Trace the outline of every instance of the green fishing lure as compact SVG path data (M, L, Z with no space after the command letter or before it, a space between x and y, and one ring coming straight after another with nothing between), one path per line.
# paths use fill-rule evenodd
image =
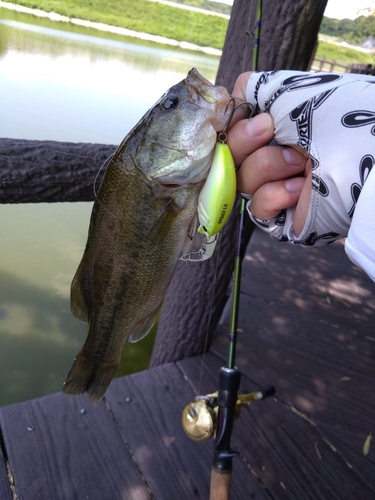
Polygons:
M227 144L222 142L218 142L215 148L213 160L209 175L201 191L198 201L198 216L200 225L198 229L200 233L210 237L215 235L221 231L228 219L234 204L236 193L236 174L234 162L231 152Z

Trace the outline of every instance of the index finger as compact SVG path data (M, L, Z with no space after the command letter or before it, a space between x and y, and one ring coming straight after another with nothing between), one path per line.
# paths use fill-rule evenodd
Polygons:
M228 130L227 138L227 143L232 153L234 161L236 166L240 166L247 157L256 150L265 145L274 137L274 125L271 115L267 113L261 113L253 118L241 120L235 124Z

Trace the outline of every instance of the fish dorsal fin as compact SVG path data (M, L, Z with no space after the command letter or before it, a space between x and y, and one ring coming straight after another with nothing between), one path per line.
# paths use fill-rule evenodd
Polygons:
M87 307L83 291L82 280L82 262L81 262L72 281L71 287L70 302L71 310L74 316L81 321L88 323L89 321L89 316Z
M162 302L154 311L142 320L138 322L133 331L130 335L128 339L129 343L134 343L139 341L145 337L149 332L154 324L160 312L162 306Z

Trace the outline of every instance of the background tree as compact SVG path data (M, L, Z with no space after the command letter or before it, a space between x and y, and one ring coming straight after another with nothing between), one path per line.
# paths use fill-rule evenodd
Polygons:
M367 16L362 15L353 20L349 19L335 19L324 17L320 28L320 32L325 35L337 37L341 40L356 44L361 44L369 37L375 37L375 12L373 12Z
M202 353L205 348L207 334L207 345L209 345L227 299L227 294L233 268L237 215L234 209L230 220L221 235L220 249L216 250L214 256L206 262L194 264L179 263L165 300L150 366L157 365ZM259 69L290 69L307 70L314 53L317 37L327 0L264 0L260 46ZM231 91L238 75L242 72L251 69L253 44L250 33L255 27L256 0L235 0L233 6L217 77L216 83L225 86ZM251 230L247 230L248 239Z

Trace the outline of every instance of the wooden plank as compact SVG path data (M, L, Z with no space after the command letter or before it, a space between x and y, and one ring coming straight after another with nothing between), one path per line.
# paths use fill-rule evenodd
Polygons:
M286 244L279 243L256 229L247 250L243 268L242 292L250 297L255 297L267 303L271 313L274 303L285 309L285 315L290 315L292 319L297 315L309 318L313 327L309 333L313 335L314 331L327 334L328 340L334 341L339 348L345 348L371 358L374 350L375 330L375 283L361 270L350 262L344 251L343 244L339 242L324 248L306 249Z
M375 464L375 448L372 441L368 455L364 458L363 451L363 446L368 435L374 427L373 425L366 434L363 429L350 430L338 425L327 424L326 422L319 422L319 428L327 443L334 447L345 459L349 467L354 470L359 477L365 482L373 492L373 496L375 499L375 480L374 476Z
M6 460L2 452L1 447L0 450L0 499L3 500L12 500L12 496L6 468ZM2 443L2 438L0 434L0 443Z
M190 384L185 379L179 368L174 364L167 364L151 370L116 380L112 383L107 395L107 401L120 428L131 448L135 458L156 498L166 500L190 500L191 498L207 500L209 493L210 474L213 457L212 441L201 443L195 443L186 436L181 425L181 416L184 407L194 400L195 395ZM249 498L270 499L268 494L251 473L245 462L238 460L232 483L232 500L241 500ZM216 375L211 381L211 386L216 387ZM195 360L185 360L186 364L192 363L196 366Z
M112 417L104 402L99 403L97 407L93 406L86 397L71 398L60 394L53 395L0 409L0 423L10 467L14 477L18 498L23 500L46 499L83 499L88 498L108 500L118 499L145 500L153 497L129 451L128 446L114 424Z
M251 329L244 327L244 318L240 319L239 326L245 331L240 335L237 347L237 366L260 385L272 384L276 386L278 396L289 405L294 407L318 423L323 422L337 428L349 431L359 436L357 442L357 452L360 445L359 439L364 440L373 427L375 419L375 397L373 389L375 382L375 362L365 357L351 354L349 350L330 348L323 342L302 335L303 329L300 322L293 321L293 326L297 326L297 330L287 328L290 323L286 322L276 325L272 318L283 318L282 313L273 315L260 301L253 301L252 314L253 319ZM212 352L220 355L224 361L227 346L225 337L216 339ZM350 434L343 433L339 441L336 435L326 437L340 450L342 441L348 446L353 446L352 440L346 441ZM353 462L353 457L347 456L347 462ZM366 462L361 465L366 469Z
M344 349L339 349L323 340L324 331L320 333L322 340L316 335L309 335L311 328L309 324L302 321L297 317L291 318L275 304L270 312L269 305L255 299L248 302L243 298L243 310L239 318L239 327L242 331L238 341L237 365L253 378L262 384L272 383L277 386L279 394L282 399L315 417L323 416L331 422L337 419L345 427L350 428L354 425L368 429L375 417L375 395L372 389L375 385L375 364L372 360ZM225 360L226 346L226 335L215 340L212 352L218 352ZM252 317L251 327L248 322L248 316Z
M320 425L308 420L301 414L294 411L280 399L276 397L242 408L241 417L235 424L232 439L233 449L240 449L242 459L259 479L265 490L273 499L292 498L304 499L329 498L374 498L375 488L364 479L357 469L348 464L344 450L334 451L325 437ZM177 363L193 386L199 383L200 359L195 358L187 363L185 360ZM202 393L211 392L214 388L206 382L212 378L211 370L219 371L220 359L215 362L213 354L206 354ZM254 382L243 374L241 384L240 393L258 389ZM235 460L234 467L240 462Z
M321 429L311 425L279 400L273 399L244 410L235 435L233 441L234 446L242 445L242 453L274 497L283 498L313 499L320 498L340 499L347 498L373 498L375 493L374 488L358 474L357 470L348 467L346 457L342 450L336 452L327 444L326 439L321 433Z
M244 275L249 277L242 282L247 292L241 294L239 326L240 330L237 361L250 377L255 377L263 384L273 381L277 386L281 398L317 419L322 415L327 422L364 433L370 428L375 417L375 395L372 389L375 381L374 342L374 284L368 281L361 272L355 269L345 272L351 286L354 274L360 273L356 287L352 286L349 296L343 282L341 286L342 299L334 304L328 303L319 291L336 280L340 269L343 275L344 260L339 247L330 247L332 259L318 262L314 270L320 269L312 285L301 288L300 277L313 272L306 261L301 264L298 258L290 254L280 257L280 263L274 265L277 259L266 235L256 233L248 258L244 265ZM228 326L228 314L223 320L223 333L215 339L212 351L224 359L227 350L225 330ZM350 332L349 320L354 310L348 312L348 300L358 305L355 334ZM301 295L306 289L305 302L293 301L293 294L299 286ZM330 324L324 324L319 321L323 312L329 318ZM307 249L302 255L310 255ZM331 269L336 266L335 274ZM295 270L297 274L291 279ZM281 278L280 269L284 272Z

